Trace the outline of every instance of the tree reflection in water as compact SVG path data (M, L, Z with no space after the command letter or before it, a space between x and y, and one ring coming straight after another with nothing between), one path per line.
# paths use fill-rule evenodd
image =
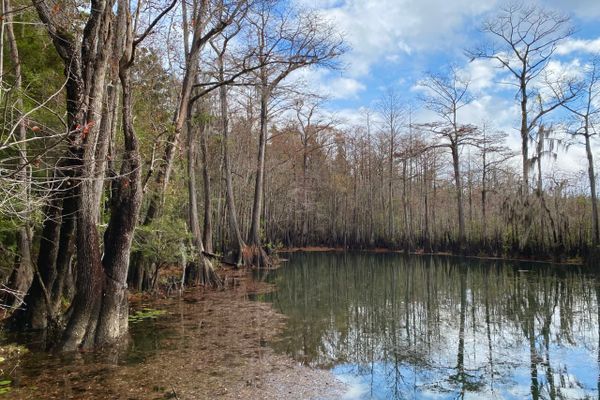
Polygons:
M279 290L268 296L277 309L289 317L286 332L275 347L305 364L330 369L354 386L356 398L518 398L551 399L599 397L599 289L594 276L578 268L494 261L467 260L449 257L357 253L339 254L306 253L291 255L288 265L272 273L269 279L276 282Z

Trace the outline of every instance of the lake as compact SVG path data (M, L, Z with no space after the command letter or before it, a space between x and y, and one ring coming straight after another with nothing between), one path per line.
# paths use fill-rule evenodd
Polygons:
M262 297L288 318L284 332L273 345L278 352L287 354L304 365L331 370L337 377L348 385L347 399L454 399L458 398L547 399L579 399L599 397L599 288L597 278L586 269L573 266L554 267L546 264L493 261L436 256L410 256L399 254L358 253L292 253L283 267L268 274L265 279L277 285L278 291Z

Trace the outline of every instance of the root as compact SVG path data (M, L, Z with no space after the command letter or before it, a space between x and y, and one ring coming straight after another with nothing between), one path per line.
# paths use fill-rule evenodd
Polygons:
M199 256L198 260L188 265L185 272L185 286L196 286L201 285L216 288L223 288L223 282L216 272L214 266L208 258L202 254Z
M201 256L202 274L202 278L204 286L209 286L215 288L222 288L223 284L222 280L216 272L212 264L208 258L202 257Z
M243 261L245 265L251 265L258 269L271 269L276 267L278 263L276 259L267 254L267 253L263 247L258 245L247 245L242 250L242 255Z

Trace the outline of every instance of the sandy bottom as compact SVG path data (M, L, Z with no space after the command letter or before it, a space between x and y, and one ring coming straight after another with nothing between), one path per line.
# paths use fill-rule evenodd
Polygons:
M285 318L274 311L269 304L249 300L247 296L257 288L244 282L245 278L239 278L234 289L216 292L197 290L186 293L182 299L164 299L137 303L136 308L149 307L166 311L160 318L132 325L133 344L128 352L96 353L83 353L55 356L34 352L21 358L11 374L13 386L10 392L1 397L15 399L199 399L338 399L346 389L330 372L312 369L301 365L284 355L276 354L269 345L285 325Z

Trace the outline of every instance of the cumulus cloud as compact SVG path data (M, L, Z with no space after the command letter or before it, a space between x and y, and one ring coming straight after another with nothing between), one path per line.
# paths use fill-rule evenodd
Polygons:
M461 29L472 17L480 15L493 7L495 1L477 2L470 0L380 0L376 1L354 0L333 1L297 0L304 5L317 8L325 18L331 21L345 35L352 49L346 57L346 61L349 67L348 73L355 77L367 74L373 64L383 61L394 61L411 56L415 51L430 50L452 47L460 48L465 38Z
M301 69L296 71L286 79L286 82L307 88L310 92L327 97L332 100L340 100L357 99L362 91L366 90L366 86L357 79L343 76L337 73L320 68L312 68L308 69Z
M600 38L587 40L583 39L570 39L563 42L558 46L556 50L556 54L563 56L578 52L581 53L593 53L600 54Z
M390 85L399 88L409 102L422 90L417 83L425 70L441 72L450 61L459 62L460 73L470 77L470 87L475 97L473 102L461 110L459 116L462 122L480 125L484 123L508 133L508 146L519 152L521 138L518 130L520 113L515 97L514 78L494 60L478 59L469 62L456 56L475 42L486 40L484 36L474 31L484 18L494 14L495 7L504 0L477 1L465 0L292 0L304 6L316 9L345 35L351 49L342 61L349 67L343 74L320 71L312 71L303 78L320 93L328 93L332 99L355 100L350 102L334 102L337 115L349 125L364 122L360 105L372 104L379 91L384 90ZM552 61L547 67L551 77L580 77L590 54L600 54L600 40L597 29L579 32L586 35L563 41L558 47ZM576 23L600 17L600 0L530 0L544 6L572 14ZM581 148L574 149L565 154L561 154L556 166L566 170L578 169L582 165L576 161L581 155ZM437 117L422 107L415 107L413 122L429 122ZM544 95L551 95L541 82L542 76L531 84ZM558 111L548 116L548 122L558 118L562 116Z
M346 99L351 98L358 98L358 94L366 89L366 86L361 83L355 79L344 77L336 77L338 78L333 78L324 83L324 86L328 86L329 97L334 98Z
M466 65L463 69L465 76L471 79L470 88L473 92L478 93L484 90L493 88L498 85L498 75L502 74L503 72L493 60L487 59L476 59Z

